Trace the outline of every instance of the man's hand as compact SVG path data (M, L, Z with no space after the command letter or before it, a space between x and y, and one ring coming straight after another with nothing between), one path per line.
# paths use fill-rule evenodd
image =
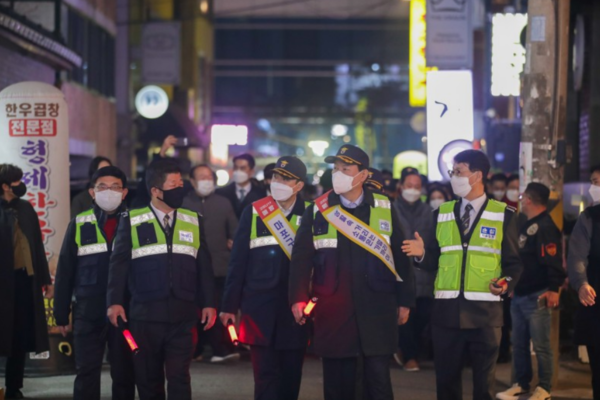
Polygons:
M305 325L306 321L304 317L304 312L303 312L307 304L306 302L299 302L292 305L292 312L297 323L301 325Z
M407 256L412 257L420 258L424 256L425 252L424 247L424 241L416 231L415 233L415 240L407 240L403 241L403 245L401 249Z
M70 326L58 326L59 330L63 337L67 337L68 333L71 331Z
M586 283L587 284L582 285L579 290L578 293L580 302L585 306L593 306L595 303L596 293L593 287Z
M410 312L410 308L404 307L399 307L398 310L397 317L398 315L397 324L399 325L403 325L408 321Z
M227 246L228 250L230 250L231 251L233 247L233 241L232 239L228 239L227 242Z
M174 147L177 142L177 138L172 135L168 135L164 140L159 153L162 158L166 158L166 153L170 148Z
M231 313L229 313L221 312L219 315L221 321L224 326L227 326L229 320L230 321L234 324L236 323L236 315Z
M113 305L108 308L107 313L109 320L113 326L118 327L118 322L117 322L119 315L123 320L125 322L127 322L127 320L124 308L120 305Z
M45 294L44 295L46 299L52 299L54 296L54 285L44 285L43 288Z
M498 278L494 278L490 284L489 287L490 292L494 295L499 296L505 293L508 288L508 285L503 286L499 287L497 287L493 284L495 283L500 279Z
M547 291L538 297L538 299L546 298L546 304L547 308L555 308L559 306L559 293L551 291Z
M212 328L216 322L217 312L215 308L203 308L202 313L202 318L201 323L205 324L204 331L206 331Z

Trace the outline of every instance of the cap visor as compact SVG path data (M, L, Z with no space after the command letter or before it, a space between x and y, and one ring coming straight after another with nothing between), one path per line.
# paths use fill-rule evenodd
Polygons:
M273 171L273 173L277 173L283 176L290 178L301 180L302 178L299 177L295 175L284 169L279 168L275 168Z
M360 163L353 159L346 156L329 156L325 158L325 162L333 164L337 161L340 161L347 164L356 165L363 165Z

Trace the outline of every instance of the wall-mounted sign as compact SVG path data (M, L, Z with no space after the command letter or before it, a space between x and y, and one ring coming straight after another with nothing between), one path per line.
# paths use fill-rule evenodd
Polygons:
M161 87L150 85L141 89L137 94L135 100L135 106L138 113L144 117L150 119L154 119L160 117L167 111L169 104L169 99L167 94Z
M181 26L179 22L154 22L145 24L142 29L142 79L144 83L159 84L169 84L176 85L180 83L180 38Z
M427 66L436 66L441 69L471 69L473 64L473 36L471 12L471 1L459 0L427 0L426 19L427 24L426 43Z
M492 21L492 42L491 75L491 92L492 96L517 96L520 94L521 76L525 62L525 49L520 40L523 29L527 23L527 14L494 14Z

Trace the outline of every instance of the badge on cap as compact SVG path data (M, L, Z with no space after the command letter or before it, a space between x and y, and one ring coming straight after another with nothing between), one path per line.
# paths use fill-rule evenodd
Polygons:
M287 166L288 162L289 161L284 160L280 162L280 166L283 168L285 168Z
M346 152L348 148L346 147L342 147L340 150L340 154L342 154L342 155L346 153L344 152Z
M496 235L497 231L496 228L482 226L480 232L480 238L493 240L496 239Z
M531 236L536 234L537 233L539 228L538 224L532 224L527 230L527 234Z

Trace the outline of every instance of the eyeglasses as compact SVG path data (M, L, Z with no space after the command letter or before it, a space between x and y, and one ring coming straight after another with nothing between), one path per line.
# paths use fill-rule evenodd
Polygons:
M98 192L102 192L110 189L111 191L120 192L123 190L123 187L119 185L116 185L116 184L109 187L109 186L102 184L99 185L95 187L95 189Z
M448 174L451 179L454 176L460 177L461 175L461 171L459 170L448 170ZM469 176L469 177L476 173L478 171L476 170L474 171ZM469 172L471 171L467 171L464 173Z

